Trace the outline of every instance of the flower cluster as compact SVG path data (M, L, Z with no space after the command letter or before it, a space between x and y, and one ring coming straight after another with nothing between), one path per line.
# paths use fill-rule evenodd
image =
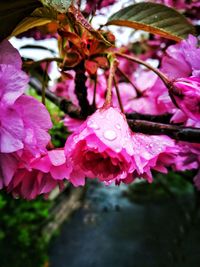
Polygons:
M0 190L4 189L15 197L20 197L31 200L42 194L47 195L56 187L63 188L65 179L75 186L84 186L86 179L97 179L107 185L113 183L117 185L121 183L129 184L137 178L146 179L150 184L153 180L152 171L167 173L169 167L175 171L196 170L194 181L195 185L200 189L200 148L199 144L180 141L171 139L170 131L164 131L162 118L167 118L168 127L180 128L187 127L200 128L200 49L198 43L198 38L192 35L176 44L171 41L167 41L160 37L151 37L147 41L135 42L134 47L114 47L115 39L113 33L100 30L95 31L77 8L72 5L68 16L59 13L57 22L48 24L45 28L44 35L40 35L40 31L34 35L35 39L42 39L53 35L58 39L60 58L56 58L61 75L59 81L47 93L60 107L66 103L66 109L73 107L71 114L76 114L73 118L66 115L63 121L65 125L71 133L68 137L64 147L54 148L50 143L51 138L48 132L52 125L50 116L45 106L39 101L25 93L30 78L22 69L22 60L17 50L6 40L0 43ZM160 126L159 136L151 132L139 131L135 128L130 129L131 122L126 118L139 115L143 122L148 125L147 118L158 121ZM163 3L181 10L190 17L195 8L200 8L199 4L186 1L166 1L156 0L152 2ZM86 1L85 15L92 13L116 2L117 1ZM78 21L70 24L70 16ZM156 63L157 69L151 65ZM49 58L44 63L51 62ZM33 62L30 69L35 67Z
M46 147L50 140L50 136L48 131L52 126L51 120L48 112L42 104L34 98L24 94L26 88L29 80L28 76L21 70L22 65L21 58L17 50L13 48L8 41L3 41L0 45L0 79L1 83L0 104L0 188L5 187L8 192L12 192L16 196L20 196L29 199L31 199L42 193L48 193L59 183L59 179L64 178L62 166L65 161L64 152L61 151L47 152ZM41 172L40 169L43 163L46 169Z

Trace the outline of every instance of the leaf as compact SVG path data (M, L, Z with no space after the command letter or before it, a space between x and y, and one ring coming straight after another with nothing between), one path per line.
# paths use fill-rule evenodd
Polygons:
M57 11L61 13L66 13L68 9L72 2L72 0L41 0L41 1L43 4L48 6L49 7L53 8Z
M0 1L0 41L1 41L9 36L19 22L29 15L37 8L42 6L42 4L37 0L9 0L7 1Z
M34 10L34 12L29 16L23 19L17 26L11 34L11 36L16 36L34 27L36 27L44 25L52 21L57 19L57 12L49 8L45 7L41 7Z
M175 10L166 6L159 4L142 2L137 4L132 5L125 8L112 15L108 20L107 25L112 25L125 26L140 30L146 31L150 33L157 34L163 37L177 41L186 38L188 34L193 33L194 35L195 31L193 25L191 25L183 15L179 13Z

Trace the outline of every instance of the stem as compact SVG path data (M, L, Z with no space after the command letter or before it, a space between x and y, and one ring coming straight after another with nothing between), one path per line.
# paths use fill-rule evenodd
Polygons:
M151 120L150 115L145 115L134 113L130 114L125 114L128 119L128 123L131 129L135 132L137 132L152 135L167 135L174 139L180 141L184 141L192 143L200 143L200 129L198 128L183 127L181 126L167 124L154 122L150 122L145 120L146 119ZM53 93L47 90L46 90L45 94L47 99L51 101L56 105L64 112L73 118L82 119L84 118L78 109L69 101L65 99L58 97ZM33 87L40 96L42 91L41 87L41 83L36 79L31 78L30 83L31 87ZM168 114L161 116L151 116L156 121L162 120L164 121L169 119ZM140 119L134 119L137 118L142 118Z
M170 120L172 116L172 114L167 113L160 115L143 114L142 114L135 112L133 113L126 113L126 118L132 120L142 120L146 121L162 123L167 124L171 123L170 122Z
M46 58L42 59L38 61L28 61L30 60L23 62L23 67L25 68L29 68L27 69L35 67L40 66L41 63L45 62L49 63L54 61L60 63L64 62L63 61L63 59L61 58Z
M151 66L151 65L140 59L139 58L128 55L118 52L114 53L118 56L125 58L128 60L135 62L142 65L151 70L158 75L163 82L166 86L168 88L172 87L171 86L171 83L167 76L159 70Z
M94 80L94 88L93 99L92 106L95 110L96 108L96 97L97 83L97 75L95 75Z
M92 114L93 110L89 103L88 99L87 98L87 91L86 82L87 78L85 74L85 72L84 61L82 61L76 66L75 71L76 72L75 79L75 93L79 102L79 105L81 109L81 113L83 117L87 117L88 115Z
M118 100L120 108L122 113L124 113L124 109L122 104L122 100L121 99L118 85L115 78L114 79L114 83L115 87Z
M105 104L104 102L104 106L110 106L112 103L112 88L114 77L114 76L116 69L117 65L117 61L116 58L111 58L110 63L110 70L108 80L107 90Z
M42 89L42 102L45 106L46 105L45 100L46 100L45 95L47 85L48 87L47 74L49 64L47 61L45 68L43 76Z
M136 92L137 96L138 97L142 96L142 94L138 87L134 84L124 72L119 68L117 68L117 71L124 77L126 81L130 83L132 85Z

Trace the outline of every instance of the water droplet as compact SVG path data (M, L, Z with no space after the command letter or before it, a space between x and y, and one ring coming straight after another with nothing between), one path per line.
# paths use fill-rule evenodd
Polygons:
M116 131L110 130L106 130L103 134L104 138L110 141L112 141L116 139L117 137L116 133L114 132Z
M118 153L121 151L121 147L118 147L114 150Z
M108 114L110 113L106 114L106 119L110 120L111 118L110 114Z
M89 121L88 122L88 126L96 130L98 130L100 128L97 124L97 123L91 120Z
M121 125L119 123L115 125L116 128L120 130L121 130Z
M77 143L79 138L77 137L79 136L74 136L73 139L75 143Z
M149 145L150 148L153 148L153 144L151 142Z

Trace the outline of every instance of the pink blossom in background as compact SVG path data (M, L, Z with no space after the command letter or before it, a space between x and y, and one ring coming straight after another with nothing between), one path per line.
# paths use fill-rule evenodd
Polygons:
M64 125L67 127L68 131L73 132L77 130L82 124L85 121L78 119L72 118L67 115L66 115L63 121Z
M112 5L116 2L118 1L116 0L88 0L86 1L86 5L85 12L87 13L91 13L97 10L99 10L104 7L106 7L110 5Z
M55 93L57 96L62 97L70 101L75 105L78 106L78 101L74 91L75 91L75 84L74 80L75 76L75 72L73 71L69 71L65 74L63 74L63 79L62 81L55 84L51 89L51 91Z
M173 169L177 171L182 171L194 169L199 169L200 167L200 144L190 143L184 142L180 142L180 140L177 144L177 149L178 147L179 152L172 165Z
M171 91L171 92L176 103L181 110L190 118L196 121L200 121L200 78L190 77L188 78L180 78L174 81L173 86L174 86Z
M194 178L194 183L198 189L199 191L200 189L200 171L199 173L200 167L200 144L191 143L183 142L178 142L177 145L178 150L179 148L179 152L177 156L177 157L174 158L174 161L171 166L172 166L175 171L195 170L197 170L197 173L195 177Z
M192 35L189 35L188 39L184 40L177 44L169 46L166 51L167 55L163 57L162 62L162 66L161 70L171 79L173 79L192 76L199 77L200 77L200 48L198 48L198 39Z
M177 9L185 9L186 7L186 0L155 0L152 2L160 3L166 5L170 7L173 7Z

